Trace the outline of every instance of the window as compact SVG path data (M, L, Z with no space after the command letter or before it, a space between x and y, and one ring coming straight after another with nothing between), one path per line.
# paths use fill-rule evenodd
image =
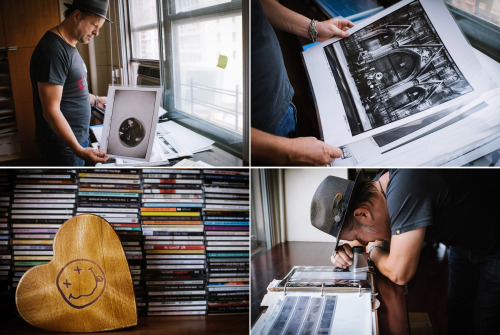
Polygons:
M193 11L194 10L208 7L219 4L232 2L230 1L232 0L175 0L175 7L173 7L173 11L172 12L176 14L183 12Z
M157 0L124 0L123 4L126 15L125 25L127 25L126 34L126 41L127 49L125 53L128 60L128 83L131 85L152 85L157 86L161 85L159 63L160 51L158 21Z
M157 7L156 0L128 0L131 52L131 58L137 60L159 60L159 46L158 35L157 12Z
M164 106L169 113L168 116L183 124L216 140L219 145L235 155L242 156L242 141L244 125L243 96L243 22L241 0L166 0L160 1L162 6L163 59L162 63L164 94Z
M456 7L468 12L497 25L500 25L500 0L444 0L448 3Z
M256 259L261 254L269 250L272 246L271 229L269 219L269 209L267 205L267 194L265 174L266 173L264 169L251 169L251 176L251 240L252 260Z
M473 47L484 53L494 59L500 62L500 45L498 42L500 39L500 0L445 0L452 15L460 28Z

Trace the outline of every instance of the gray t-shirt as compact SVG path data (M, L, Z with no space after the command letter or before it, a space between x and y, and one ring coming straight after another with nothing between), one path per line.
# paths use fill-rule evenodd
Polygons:
M251 5L251 24L252 28L251 35L251 126L255 128L272 134L276 129L281 119L284 115L292 101L294 91L290 83L284 63L279 43L273 28L265 16L261 4L259 0L252 0Z
M436 242L481 250L491 250L500 247L500 221L494 213L500 202L500 171L469 169L402 169L400 170L389 170L389 181L386 192L388 210L391 222L391 229L392 235L398 235L422 227L427 227L425 237L426 241ZM377 180L386 171L382 171L374 180Z
M54 84L63 86L62 98L60 108L80 144L88 139L91 113L87 76L87 70L84 62L76 48L69 45L59 36L51 32L47 32L42 38L35 49L31 58L30 73L33 92L33 96L36 125L36 129L35 140L40 143L48 143L61 140L57 137L43 117L42 112L42 107L38 90L37 82L49 82Z

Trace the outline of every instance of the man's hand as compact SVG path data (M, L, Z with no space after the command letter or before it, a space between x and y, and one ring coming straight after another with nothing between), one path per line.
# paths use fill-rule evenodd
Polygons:
M107 97L99 97L97 107L103 110L105 110L107 102Z
M88 148L82 148L77 152L75 152L78 156L79 157L89 163L95 164L101 162L99 163L103 163L107 161L109 157L103 152L101 150L95 149L91 147L86 147Z
M333 253L331 257L331 262L337 267L345 269L351 265L352 265L353 261L353 254L352 249L350 245L346 243L342 244L344 245L338 247L334 258Z
M265 15L273 27L286 32L302 37L309 38L308 28L311 22L311 19L293 11L280 4L278 0L261 0L262 7ZM355 25L347 19L332 19L319 22L315 25L318 32L317 41L324 41L334 36L346 37L350 35L344 31Z
M335 18L337 19L331 19L324 21L318 22L316 26L316 30L318 31L317 40L321 42L333 37L333 36L346 37L350 35L346 30L354 26L354 24L350 21L345 19L341 19Z
M251 130L251 141L252 163L263 163L266 165L324 165L333 162L335 158L339 158L342 154L341 150L325 143L313 137L287 138L274 135L267 133L252 127Z
M290 139L291 143L290 150L290 160L293 165L313 165L317 166L324 165L331 163L337 158L341 157L342 153L340 149L330 145L313 137L301 137Z

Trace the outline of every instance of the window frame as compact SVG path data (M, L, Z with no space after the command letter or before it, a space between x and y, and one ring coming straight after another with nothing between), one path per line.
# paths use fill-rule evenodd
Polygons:
M500 41L500 26L497 25L485 19L464 10L456 6L451 3L445 2L445 4L449 10L457 24L466 38L472 46L498 62L500 62L500 44L495 41Z
M130 4L132 0L122 0L123 2L124 16L125 24L127 28L125 29L126 33L127 49L127 58L129 62L155 64L159 65L161 57L161 50L159 50L159 59L137 58L133 57L132 32L132 27L130 17ZM151 25L143 26L150 28L156 26L159 34L158 39L160 43L160 36L161 38L160 32L159 15L158 1L156 1L157 8L157 12L156 23ZM159 49L161 49L161 45L159 45ZM142 30L136 30L137 32Z
M229 2L175 14L175 0L157 0L159 17L160 45L160 75L163 88L163 106L168 111L167 116L185 127L214 140L217 147L247 161L248 157L248 149L244 148L243 143L248 144L248 118L248 78L246 74L249 68L248 63L248 21L248 11L242 10L250 5L248 0L233 0ZM243 68L241 93L243 109L241 116L243 120L243 128L241 132L233 131L198 117L174 108L175 93L174 88L174 53L172 39L172 22L192 18L207 18L211 16L229 15L232 13L242 15L242 62Z

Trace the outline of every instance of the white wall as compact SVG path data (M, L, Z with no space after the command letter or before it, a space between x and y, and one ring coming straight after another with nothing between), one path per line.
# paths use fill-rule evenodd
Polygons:
M334 242L335 238L317 229L311 225L310 218L310 207L312 198L318 186L327 176L332 175L347 179L347 169L343 168L295 168L284 170L285 216L286 241L301 241Z

